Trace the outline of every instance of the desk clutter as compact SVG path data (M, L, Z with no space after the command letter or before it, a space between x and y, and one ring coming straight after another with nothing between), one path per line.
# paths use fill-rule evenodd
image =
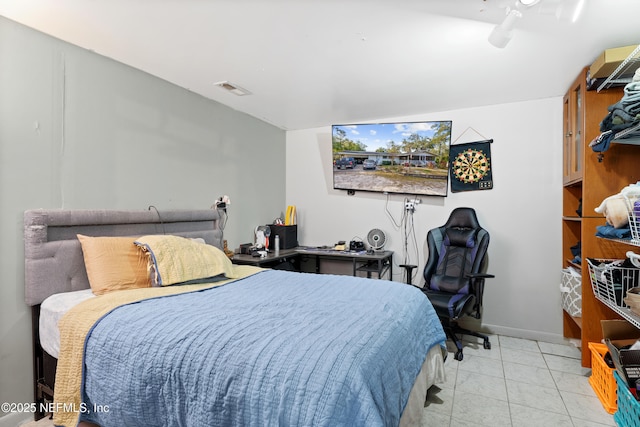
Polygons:
M392 281L393 251L382 250L387 240L384 232L377 228L372 230L367 234L366 243L362 238L354 237L351 241L341 240L330 246L300 246L298 239L297 210L295 206L291 205L286 208L285 217L277 217L269 224L256 226L254 230L254 242L241 244L230 259L235 264L252 265L268 268L320 273L328 273L328 265L334 263L341 264L347 268L337 267L332 270L331 274L364 275L370 279L374 273L380 279L385 275Z
M296 271L326 274L342 274L356 276L356 275L383 279L384 275L391 281L393 277L393 251L384 250L370 251L363 250L359 251L353 251L346 249L336 249L336 245L328 246L301 246L277 251L273 250L258 249L250 244L243 244L232 259L233 264L250 265L275 269L289 269Z
M254 231L254 244L249 243L241 244L236 253L246 255L252 255L258 257L265 257L271 251L279 252L280 249L291 249L298 246L297 227L297 214L295 206L291 205L286 208L286 213L284 218L278 217L271 224L261 225L257 226Z
M238 249L237 253L258 256L266 257L269 252L277 252L282 249L284 250L298 247L297 232L297 225L288 225L270 224L256 227L255 232L255 241L253 244L249 243L241 244Z

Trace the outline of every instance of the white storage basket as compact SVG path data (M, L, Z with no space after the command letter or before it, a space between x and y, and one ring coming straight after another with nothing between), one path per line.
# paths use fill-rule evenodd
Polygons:
M581 309L582 295L581 290L582 284L581 273L572 267L568 267L562 270L561 282L560 286L562 305L563 309L569 314L574 317L581 317Z

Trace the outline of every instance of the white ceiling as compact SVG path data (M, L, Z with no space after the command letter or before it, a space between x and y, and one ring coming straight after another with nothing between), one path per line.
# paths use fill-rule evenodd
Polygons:
M502 50L487 43L489 32L505 17L504 0L20 0L0 0L0 15L147 72L287 130L348 123L558 96L562 95L583 66L590 64L604 49L640 43L640 0L588 0L578 23L561 22L553 16L540 13L546 0L526 11L518 23L512 41ZM226 80L249 90L253 95L238 97L213 85Z

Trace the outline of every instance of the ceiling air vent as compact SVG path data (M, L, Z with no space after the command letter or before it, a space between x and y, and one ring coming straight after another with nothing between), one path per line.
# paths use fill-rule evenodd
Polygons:
M249 95L252 93L247 90L238 86L227 81L223 81L215 83L215 85L220 87L238 96L242 96Z

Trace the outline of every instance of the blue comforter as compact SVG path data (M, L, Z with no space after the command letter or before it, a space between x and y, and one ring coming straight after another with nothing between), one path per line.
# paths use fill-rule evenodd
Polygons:
M81 415L81 420L92 421L104 427L119 426L397 426L410 390L429 349L445 340L444 332L428 299L416 288L396 282L341 276L306 274L268 270L229 284L207 290L152 299L119 307L96 323L86 340L83 386L83 401L89 411Z

